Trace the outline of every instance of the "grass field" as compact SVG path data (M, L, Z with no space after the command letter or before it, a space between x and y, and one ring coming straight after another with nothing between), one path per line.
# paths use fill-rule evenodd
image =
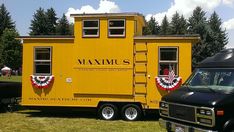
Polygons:
M165 132L165 130L161 129L156 119L143 119L143 121L137 121L133 122L120 120L112 121L107 121L96 119L96 115L92 113L82 113L84 112L72 113L45 113L29 110L21 110L21 111L10 113L0 113L0 132L11 132L15 131L20 132L55 132L59 131L64 132L77 132L75 131L82 132L143 132L141 131L148 132Z
M4 81L15 82L21 82L21 78L23 77L19 76L11 76L10 78L2 76L0 76L0 81Z

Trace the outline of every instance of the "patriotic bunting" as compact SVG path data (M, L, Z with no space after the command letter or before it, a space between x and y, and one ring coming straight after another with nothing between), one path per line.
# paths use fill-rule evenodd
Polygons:
M175 77L172 81L167 78L169 77L156 77L155 79L157 87L161 89L161 90L170 91L174 90L180 87L180 86L182 82L182 81L181 77Z
M37 88L43 89L44 88L48 88L50 86L54 79L54 78L53 74L52 76L37 76L31 75L30 77L32 85Z
M181 85L182 81L181 77L176 77L174 71L171 67L170 67L169 66L170 70L167 76L165 77L156 77L155 79L157 87L163 90L170 91L171 91L178 88Z

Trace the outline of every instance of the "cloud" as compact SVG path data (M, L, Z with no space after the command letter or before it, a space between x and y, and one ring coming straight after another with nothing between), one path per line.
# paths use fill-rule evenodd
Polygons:
M82 6L80 9L75 9L71 7L68 10L66 14L65 14L69 21L71 22L75 21L70 17L70 14L74 14L89 13L115 13L120 12L120 10L119 6L115 4L116 3L109 0L100 0L99 7L96 9L89 5Z
M149 19L152 15L159 23L160 24L164 16L167 15L168 19L170 20L175 12L177 11L179 14L183 14L185 18L188 18L192 13L194 9L198 6L202 7L204 11L211 12L217 7L226 1L234 1L232 0L175 0L171 3L171 7L166 11L154 14L155 15L150 14L146 15L146 20L150 20Z
M224 22L223 21L222 27L226 29L227 30L234 30L234 18L228 20Z
M223 0L223 4L227 5L232 7L234 3L234 0Z

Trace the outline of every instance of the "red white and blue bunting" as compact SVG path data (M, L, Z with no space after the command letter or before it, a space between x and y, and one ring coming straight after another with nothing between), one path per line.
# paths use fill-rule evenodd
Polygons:
M182 82L182 78L180 77L176 77L171 81L169 81L168 77L156 77L155 79L157 87L161 89L162 90L167 91L171 91L176 89L179 88Z
M37 88L44 89L42 88L47 88L51 85L54 80L54 76L53 75L49 76L38 76L32 75L30 76L32 85Z

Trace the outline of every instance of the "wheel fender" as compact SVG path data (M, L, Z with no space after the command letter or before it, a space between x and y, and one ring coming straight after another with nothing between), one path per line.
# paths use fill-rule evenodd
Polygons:
M234 119L229 119L229 120L225 122L223 128L224 132L229 131L227 130L231 130L228 128L233 127L234 127Z

